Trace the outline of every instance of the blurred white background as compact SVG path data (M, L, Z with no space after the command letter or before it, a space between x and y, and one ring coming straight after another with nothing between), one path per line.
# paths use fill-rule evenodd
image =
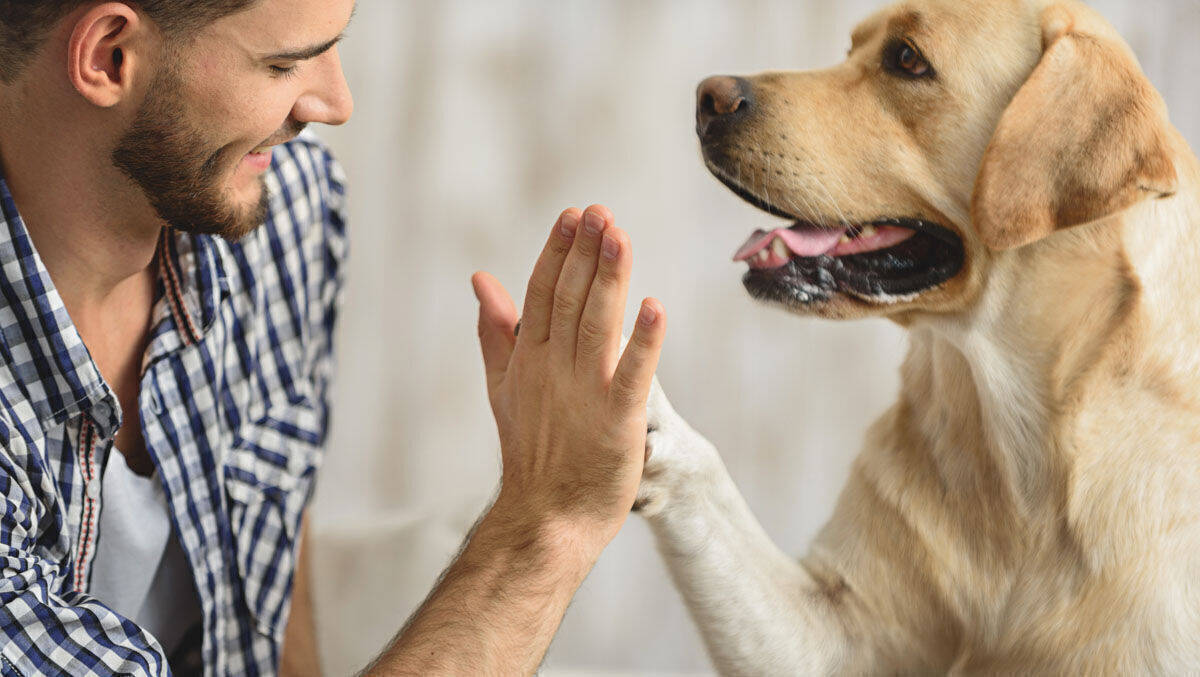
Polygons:
M600 202L612 208L636 247L631 310L642 296L658 296L669 310L669 333L659 376L679 411L714 442L766 529L786 551L800 554L831 509L866 426L894 398L904 333L882 319L842 325L798 318L752 303L739 285L742 268L729 259L751 230L778 222L736 199L703 170L693 130L694 88L708 74L827 67L843 58L853 25L882 3L867 0L362 0L341 54L357 103L356 117L345 128L320 130L345 165L351 181L353 260L338 346L340 367L331 448L318 487L314 516L317 596L323 655L328 675L350 674L370 660L423 598L494 491L499 473L498 449L475 338L476 307L468 279L475 269L496 273L517 299L548 231L561 208ZM645 524L635 515L608 549L576 598L547 659L545 674L706 674L711 672L696 631L667 577ZM1199 139L1200 2L1193 0L1099 0L1094 3L1128 38L1186 136Z

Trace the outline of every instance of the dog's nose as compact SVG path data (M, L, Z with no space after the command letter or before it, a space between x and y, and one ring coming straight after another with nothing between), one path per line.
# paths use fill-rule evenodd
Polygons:
M737 121L747 116L752 106L751 84L743 78L727 76L712 76L701 82L697 91L697 133L703 139Z

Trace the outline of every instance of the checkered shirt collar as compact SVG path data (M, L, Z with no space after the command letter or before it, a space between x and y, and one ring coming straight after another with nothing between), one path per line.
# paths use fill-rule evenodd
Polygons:
M103 400L116 401L77 331L50 276L35 247L4 176L0 172L0 344L43 429L64 422ZM200 341L215 321L220 303L229 293L223 258L228 255L228 243L208 236L191 236L164 227L156 256L159 269L159 301L155 307L150 349L146 353L144 367L158 357Z

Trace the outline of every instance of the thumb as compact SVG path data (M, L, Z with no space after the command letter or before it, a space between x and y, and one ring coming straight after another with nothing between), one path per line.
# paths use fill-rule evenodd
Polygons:
M516 307L508 294L498 280L486 272L478 272L472 278L472 284L480 306L478 333L489 386L506 372L515 343L514 331L517 321Z

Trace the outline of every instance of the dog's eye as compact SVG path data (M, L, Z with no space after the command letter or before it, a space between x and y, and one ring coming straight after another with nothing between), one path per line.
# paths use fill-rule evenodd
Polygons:
M934 71L930 64L915 46L908 42L898 40L888 45L884 52L883 64L886 70L894 74L911 79L933 77Z

